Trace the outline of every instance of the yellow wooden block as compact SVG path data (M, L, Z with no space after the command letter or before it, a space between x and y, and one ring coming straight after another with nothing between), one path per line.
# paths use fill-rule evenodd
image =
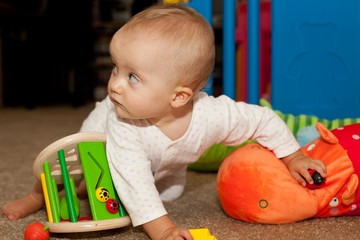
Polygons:
M206 228L201 228L199 229L189 229L189 230L191 234L194 239L195 240L217 240L215 236L211 235L210 231Z

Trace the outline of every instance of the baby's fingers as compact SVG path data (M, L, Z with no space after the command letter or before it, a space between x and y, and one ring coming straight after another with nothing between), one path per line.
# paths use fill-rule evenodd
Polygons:
M308 181L310 183L309 181L313 181L309 173L307 172L305 173L304 171L304 175L301 174L297 172L292 172L291 174L296 181L301 185L305 187Z
M304 186L306 186L307 182L309 184L314 184L314 179L312 178L312 174L307 170L309 169L302 169L300 172L301 177L306 181Z
M325 178L327 174L327 169L325 165L322 161L318 160L313 160L315 161L312 161L309 167L309 168L318 172L321 176Z

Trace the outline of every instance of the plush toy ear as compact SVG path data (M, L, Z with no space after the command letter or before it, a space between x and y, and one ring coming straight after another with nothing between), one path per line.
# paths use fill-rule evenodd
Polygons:
M317 122L316 127L319 132L322 139L326 142L332 144L337 144L338 142L338 140L335 135L322 124Z
M349 205L353 203L354 201L358 186L358 178L356 174L353 174L350 178L346 186L346 189L342 195L342 203L346 205Z

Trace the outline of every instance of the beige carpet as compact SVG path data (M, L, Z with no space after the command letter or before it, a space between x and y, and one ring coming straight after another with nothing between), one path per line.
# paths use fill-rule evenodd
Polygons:
M344 217L338 218L316 219L285 225L270 225L252 224L231 219L224 214L219 204L216 193L216 173L205 173L189 172L185 194L179 199L166 205L171 217L177 224L189 228L209 228L212 233L219 240L260 239L313 240L317 239L321 240L334 239L339 240L354 239L360 239L360 217ZM78 131L82 121L92 108L93 103L79 108L74 108L66 106L42 107L34 110L28 110L19 108L13 109L0 109L0 187L1 191L0 200L0 205L11 199L23 196L32 186L34 179L32 172L33 161L39 152L49 144L58 139ZM94 232L77 234L51 234L49 239L111 239L134 240L148 239L146 233L140 228L128 227L109 231ZM29 224L36 221L47 222L46 210L44 209L26 218L12 222L7 221L2 215L0 219L0 239L10 240L23 239L23 230ZM83 208L86 208L86 200L82 201Z

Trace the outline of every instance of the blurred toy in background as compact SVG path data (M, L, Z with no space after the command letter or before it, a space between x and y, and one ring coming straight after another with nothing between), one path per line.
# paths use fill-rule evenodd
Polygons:
M306 126L302 128L297 132L296 137L297 141L299 142L300 146L303 146L312 141L320 137L320 135L315 126Z
M293 132L294 136L297 136L298 131L303 128L309 126L314 126L317 124L315 123L320 123L330 130L346 125L354 124L356 123L360 123L360 117L356 118L338 118L330 120L325 118L321 118L317 116L314 115L304 114L297 115L289 114L284 113L278 110L273 109L271 104L265 99L260 99L260 105L263 106L267 107L274 110L276 112L281 119L283 119L292 132Z

